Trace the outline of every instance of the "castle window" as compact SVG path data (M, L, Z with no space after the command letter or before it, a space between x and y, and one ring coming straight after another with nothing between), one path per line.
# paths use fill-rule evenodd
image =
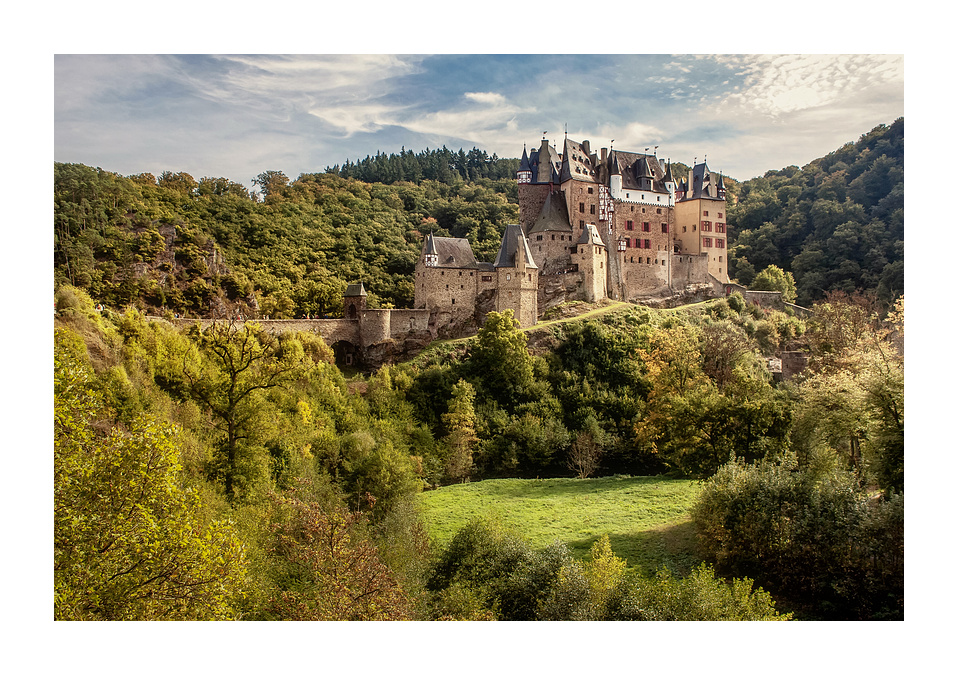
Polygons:
M721 262L722 262L723 256L718 256L718 261Z
M584 228L584 221L580 219L579 224L580 229Z
M588 192L588 194L593 194L594 189L592 187L588 187L590 188L587 188Z
M662 233L668 233L668 224L666 223L662 223L661 225L661 229Z
M462 271L459 271L459 275L461 278L462 274Z
M708 216L709 215L708 211L704 211L703 214L704 216Z
M579 211L580 213L584 213L584 203L580 202L579 205Z
M710 237L703 237L702 239L702 243L703 247L712 247L712 238Z
M717 216L718 218L722 218L723 216L723 212L718 212Z
M650 232L650 223L646 222L645 221L642 225L642 231L646 232Z
M716 248L725 248L725 240L721 238L716 238L715 243Z
M483 275L481 279L481 281L486 282L491 282L492 280L492 276L488 275Z
M648 249L651 248L649 239L645 239L644 242L644 248Z
M473 271L472 273L471 271L469 274L470 277L473 277L474 275Z
M683 233L687 232L687 227L685 226L684 225L682 229Z
M657 208L656 211L657 214L661 214L661 208Z
M555 235L553 235L555 234L551 235L551 238L554 242L555 238Z
M696 225L692 224L694 225L692 226L693 232L696 231Z
M507 273L506 278L507 281L510 281L511 279L511 274L509 273Z
M626 229L630 231L634 229L634 224L632 220L628 220L626 223Z
M537 235L537 241L542 241L543 237L542 235ZM540 249L541 251L541 248Z
M453 298L452 301L452 305L455 305L455 298Z
M592 205L590 205L590 214L595 214L596 212L596 208L594 204Z

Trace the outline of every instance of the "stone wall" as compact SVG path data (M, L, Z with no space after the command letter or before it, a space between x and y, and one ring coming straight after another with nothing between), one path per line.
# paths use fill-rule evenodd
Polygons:
M672 255L672 283L674 290L680 291L686 286L690 284L709 283L710 276L708 270L708 255L692 255L684 253Z
M546 231L535 233L528 236L529 247L535 263L542 272L549 274L562 271L571 267L572 263L570 250L574 243L574 235L570 232L561 232Z
M391 309L391 322L390 337L396 339L400 339L407 334L421 332L429 330L429 314L428 310L414 309Z
M601 230L599 220L599 187L597 183L573 180L566 183L562 188L576 241L584 229L584 225L591 223Z
M656 251L649 249L628 249L618 254L621 260L620 266L625 292L624 300L629 300L650 295L668 288L669 280L668 251Z
M494 279L483 283L482 276L493 276L492 272L485 273L481 270L435 267L428 267L418 264L415 274L415 285L416 309L425 309L431 312L442 311L449 312L455 322L470 319L475 313L475 299L479 291L486 287L495 287Z
M518 187L518 197L520 212L520 219L519 223L522 228L524 233L528 232L540 213L550 190L550 184L520 184Z

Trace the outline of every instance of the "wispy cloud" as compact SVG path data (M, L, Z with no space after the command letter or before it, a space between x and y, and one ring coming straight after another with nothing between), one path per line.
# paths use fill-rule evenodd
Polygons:
M904 58L899 55L775 55L719 58L745 77L741 90L728 96L723 102L723 108L753 112L771 117L834 104L847 98L850 92L862 93L874 87L902 86L904 81Z
M769 169L810 160L903 113L903 57L875 55L771 55L721 56L693 55L499 55L399 56L377 55L59 56L55 58L55 158L59 161L79 161L126 173L171 169L243 180L267 168L284 170L292 176L370 154L443 145L481 148L505 156L519 156L524 142L537 144L543 129L558 144L566 128L572 138L634 151L659 144L660 154L684 161L707 154L735 177L746 178Z

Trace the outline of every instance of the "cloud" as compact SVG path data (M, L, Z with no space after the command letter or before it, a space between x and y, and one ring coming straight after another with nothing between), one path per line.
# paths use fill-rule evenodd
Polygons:
M481 103L494 104L503 104L507 102L504 96L498 93L492 92L468 92L464 94L467 99Z
M904 58L900 55L756 55L741 57L719 57L718 60L734 68L744 79L741 90L724 98L722 108L773 117L839 103L847 99L849 92L861 93L871 88L889 85L904 86Z
M466 139L472 139L478 142L487 143L499 141L498 133L514 124L517 115L534 112L531 108L524 108L509 102L505 96L491 92L466 92L457 106L423 115L410 116L399 123L405 128L415 132Z

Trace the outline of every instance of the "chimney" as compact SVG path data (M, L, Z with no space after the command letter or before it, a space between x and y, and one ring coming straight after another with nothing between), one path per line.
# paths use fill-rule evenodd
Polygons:
M600 151L600 155L601 161L603 164L606 162L608 153L608 149L606 148L601 148Z
M584 140L581 144L583 149L583 153L587 156L591 154L590 149L590 143L588 140Z

